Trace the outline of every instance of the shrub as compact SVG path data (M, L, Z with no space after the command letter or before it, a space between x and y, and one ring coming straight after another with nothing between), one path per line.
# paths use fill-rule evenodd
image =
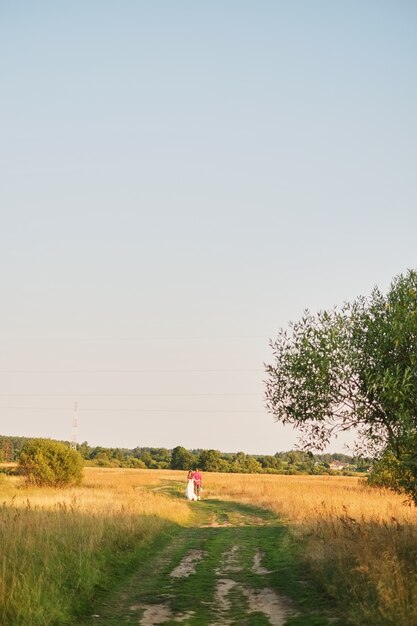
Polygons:
M82 479L83 460L79 452L63 443L46 439L32 439L27 441L22 450L19 459L19 465L22 472L28 481L40 486L53 486L60 487L80 484Z

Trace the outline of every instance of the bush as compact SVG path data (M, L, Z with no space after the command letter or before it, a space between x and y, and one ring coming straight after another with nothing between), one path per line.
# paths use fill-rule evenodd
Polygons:
M79 452L63 443L46 439L32 439L27 441L22 450L19 459L19 465L22 472L28 481L40 486L50 486L61 487L69 485L76 485L80 484L82 479L83 461Z

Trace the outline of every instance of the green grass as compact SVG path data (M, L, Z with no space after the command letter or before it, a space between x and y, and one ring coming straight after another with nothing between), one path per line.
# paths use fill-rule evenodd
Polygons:
M187 614L184 624L191 626L208 626L223 621L241 626L264 626L270 623L266 615L252 604L254 594L268 588L292 604L285 626L329 626L328 615L335 615L330 600L319 591L300 566L300 555L287 527L270 511L239 503L213 499L190 503L191 517L183 516L183 525L161 518L177 498L184 502L184 484L170 481L165 485L172 499L162 499L163 509L158 515L133 514L121 509L109 514L82 512L70 504L60 503L52 510L38 508L28 503L26 508L14 508L13 501L0 511L2 530L2 564L0 594L0 625L5 626L109 626L138 625L147 607L163 605L168 612L163 626L178 624L175 618ZM170 574L190 551L200 551L203 557L196 565L195 573L187 577L172 578ZM269 573L256 573L253 568L254 556L262 553L262 565ZM219 605L219 583L222 579L232 581L229 592L223 595ZM235 570L228 572L225 557L233 554Z
M154 544L148 555L148 560L143 562L130 580L115 588L113 595L96 607L93 612L100 615L100 624L105 626L138 625L142 611L131 608L140 605L152 605L163 604L171 608L172 617L194 611L184 623L190 626L208 626L219 621L216 603L216 588L219 576L216 571L225 555L232 547L236 546L236 565L240 570L223 575L237 583L230 591L227 597L228 602L227 619L240 626L265 626L270 623L266 616L259 611L250 612L248 600L242 589L271 589L292 600L292 613L285 622L289 626L326 626L330 624L326 616L331 609L326 598L322 597L299 567L295 547L286 528L270 512L238 503L214 500L190 504L194 507L193 525L176 532L174 540L160 545ZM187 577L171 578L170 574L190 550L201 550L205 556L197 565L195 573ZM262 564L271 573L259 575L252 571L253 556L258 549L264 554ZM218 524L228 524L218 527L201 527L211 521L214 515ZM179 622L168 618L163 626L171 626Z
M39 511L28 509L12 509L4 507L0 511L0 522L2 526L2 568L0 582L0 625L5 626L63 626L73 624L75 619L90 612L90 608L104 592L108 592L134 572L138 566L147 561L154 541L159 545L170 540L179 530L179 526L155 516L125 517L100 519L65 510L57 511Z

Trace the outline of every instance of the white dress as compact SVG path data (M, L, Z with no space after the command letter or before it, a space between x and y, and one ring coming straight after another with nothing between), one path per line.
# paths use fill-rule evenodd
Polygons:
M193 500L197 500L197 497L194 492L194 482L193 478L187 480L186 495L187 499L191 501Z

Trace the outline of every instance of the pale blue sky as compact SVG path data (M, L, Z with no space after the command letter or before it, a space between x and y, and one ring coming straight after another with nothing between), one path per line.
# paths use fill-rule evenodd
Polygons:
M417 200L417 3L410 1L213 1L96 1L0 3L0 199L1 205L0 410L1 434L32 435L70 439L74 401L79 403L79 439L94 445L188 447L266 453L292 448L297 434L274 423L263 407L263 362L271 359L267 339L309 307L313 312L369 292L375 284L386 290L392 277L416 265Z

